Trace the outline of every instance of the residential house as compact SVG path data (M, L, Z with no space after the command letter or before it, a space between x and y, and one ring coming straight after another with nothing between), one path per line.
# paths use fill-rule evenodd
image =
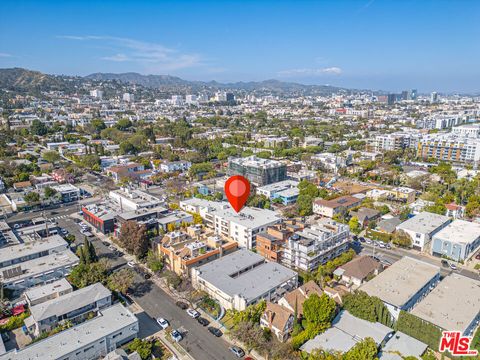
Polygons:
M346 213L350 209L360 205L362 200L352 196L342 196L332 200L316 199L313 203L313 212L316 214L331 218L338 214Z
M359 256L355 258L349 262L339 267L334 271L334 275L341 277L342 281L347 284L351 284L358 287L368 280L368 278L372 276L377 275L381 272L382 266L379 261L370 256L364 256Z
M287 339L293 327L294 319L294 315L291 311L280 305L271 302L267 302L265 310L260 319L260 325L262 328L266 328L270 329L272 333L276 336L278 340L282 342Z

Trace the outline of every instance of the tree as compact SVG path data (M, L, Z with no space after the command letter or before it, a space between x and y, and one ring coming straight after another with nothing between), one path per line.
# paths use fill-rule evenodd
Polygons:
M54 195L58 193L57 192L56 190L48 186L44 188L44 194L45 198L50 198L54 196Z
M103 259L97 262L88 264L83 264L81 263L73 268L72 271L68 277L69 280L72 285L78 288L82 288L98 282L105 283L107 279L108 262Z
M126 251L140 258L146 255L149 247L149 240L147 236L146 226L143 224L139 224L135 221L127 221L122 225L119 238L119 242Z
M53 164L54 163L59 161L61 157L60 158L60 154L56 151L52 150L53 151L46 151L43 153L42 154L42 158L46 160L48 162Z
M348 311L353 315L359 318L372 322L379 322L387 326L392 327L393 325L393 320L388 310L380 299L376 297L372 297L362 291L356 291L358 292L346 294L342 299L344 309Z
M133 125L131 121L128 119L124 118L124 119L117 120L119 121L115 124L116 128L123 131L128 129L129 128Z
M299 190L299 195L297 199L297 206L299 215L303 216L307 216L313 213L312 207L314 199L321 195L320 191L316 185L306 180L301 180L298 186Z
M30 128L31 133L34 135L42 136L47 134L48 130L45 124L39 120L37 119L36 119L32 121Z
M24 200L30 205L32 205L39 202L40 200L40 196L37 192L33 192L33 191L28 193L24 196Z
M162 270L164 265L163 263L163 259L150 249L147 253L146 261L148 268L154 272L158 272Z
M104 121L100 119L93 119L90 123L91 126L96 133L100 133L102 130L106 129L106 126Z
M410 237L405 231L402 230L398 230L394 233L392 242L397 245L403 247L411 247L412 245L412 241Z
M307 322L317 326L328 328L335 314L336 304L334 300L325 294L323 294L319 297L318 295L314 293L307 298L304 302L303 307L303 314L304 318Z
M343 360L377 360L377 346L375 342L372 338L366 338L360 342L356 343L354 347L349 350L343 357Z
M109 290L117 291L122 293L126 293L131 285L133 284L134 279L134 275L132 270L124 268L114 272L108 277L107 283Z
M153 344L151 341L139 339L140 338L136 338L128 345L128 349L132 352L136 351L142 360L144 360L151 359L152 355Z
M354 216L349 220L349 226L351 231L356 234L360 233L362 227L360 223L359 222L358 217Z

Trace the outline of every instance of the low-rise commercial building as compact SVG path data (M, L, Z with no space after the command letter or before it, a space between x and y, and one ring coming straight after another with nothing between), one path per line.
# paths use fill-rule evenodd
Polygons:
M246 249L242 249L203 265L192 270L192 283L195 288L202 290L215 299L226 309L244 310L248 306L262 300L272 301L279 298L279 292L289 291L297 287L298 279L297 273L277 263L267 261L261 256Z
M461 220L455 220L435 234L432 239L432 246L431 250L433 255L440 256L445 256L456 261L463 261L468 259L476 252L480 245L480 224L478 223Z
M361 286L360 290L365 292L371 296L375 296L381 299L393 317L397 320L401 310L409 311L440 281L440 269L436 266L408 257L403 257L374 278Z
M291 180L285 180L267 185L265 185L257 188L255 193L266 196L270 200L280 199L279 200L282 204L287 205L295 203L299 195L298 182Z

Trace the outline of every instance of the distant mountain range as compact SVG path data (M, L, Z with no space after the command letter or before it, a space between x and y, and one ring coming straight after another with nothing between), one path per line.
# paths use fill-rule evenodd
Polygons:
M207 90L237 90L267 92L282 94L309 94L326 95L340 91L347 92L358 92L354 90L324 85L306 85L297 83L274 80L268 80L257 82L220 83L215 81L206 82L185 80L178 77L167 75L144 75L132 72L116 74L112 73L96 73L83 77L77 76L51 75L21 68L10 68L8 69L0 69L0 89L21 92L31 92L36 94L40 91L57 91L76 92L84 82L97 82L114 81L127 84L138 85L147 88L167 92L176 91L183 92Z

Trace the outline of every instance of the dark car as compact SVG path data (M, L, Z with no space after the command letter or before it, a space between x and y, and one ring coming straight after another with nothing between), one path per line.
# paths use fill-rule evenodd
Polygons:
M177 301L176 304L177 306L183 310L185 310L189 307L187 303L186 305L186 303L181 301Z
M151 275L147 273L144 273L143 276L145 280L147 280L151 278Z
M449 265L449 264L447 260L443 259L442 258L441 263L443 267L447 267L448 269Z
M360 242L364 243L365 242L365 238L364 237L360 237L358 238Z
M212 326L210 326L209 328L208 326L208 331L213 334L213 335L217 337L221 337L223 334L221 330Z
M475 259L480 260L480 253L476 253L478 254L475 256Z
M202 317L198 317L197 320L202 326L206 326L209 325L209 321L206 319Z

